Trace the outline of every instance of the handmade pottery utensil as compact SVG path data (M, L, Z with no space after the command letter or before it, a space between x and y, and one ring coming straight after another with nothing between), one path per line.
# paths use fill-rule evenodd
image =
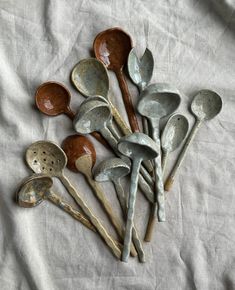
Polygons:
M119 141L118 146L118 150L124 155L128 157L132 160L131 181L128 203L128 209L126 226L126 230L122 255L122 261L127 262L129 257L131 240L132 240L132 234L134 214L135 205L137 188L139 171L142 160L150 160L157 157L158 153L159 155L158 147L154 141L149 137L145 134L141 133L134 133L130 135L123 137Z
M81 214L77 211L71 208L71 206L64 202L54 194L49 190L52 186L53 182L50 176L44 175L36 175L30 177L24 181L17 191L17 200L20 206L25 207L33 207L41 203L42 199L47 199L59 206L75 218L80 220L79 215ZM96 231L96 229L108 246L114 255L120 260L121 252L117 245L117 241L114 241L111 237L106 231L100 222L94 215L88 207L82 200L79 196L79 203L83 210L90 219L92 223L91 225L87 220L86 224L91 230ZM86 220L84 218L83 222Z
M81 134L87 134L91 132L96 131L100 132L103 137L107 140L109 144L113 149L115 154L119 157L124 158L117 149L117 141L110 132L108 128L107 123L109 123L110 128L112 119L111 110L109 105L97 100L97 95L94 100L93 96L88 98L90 99L82 103L78 112L74 120L74 127L77 132ZM153 196L152 191L149 185L153 185L153 181L149 175L143 167L141 167L141 173L144 174L145 179L144 179L141 174L140 179L140 185L142 190L150 201L153 202ZM148 183L144 180L146 179Z
M79 221L88 228L93 231L96 232L95 228L85 216L75 209L60 197L51 190L53 183L52 178L46 175L40 174L35 174L23 180L17 191L16 195L17 201L20 206L29 208L34 207L40 204L44 199L49 201L69 214L74 218Z
M71 110L70 105L71 95L69 91L65 86L60 83L50 81L52 82L46 82L40 85L37 90L35 95L36 105L39 110L40 111L45 114L49 116L56 116L61 114L65 114L72 120L74 119L75 115L75 113ZM97 132L93 132L91 135L95 138L101 143L105 146L108 147L108 145L106 141Z
M170 152L172 152L178 148L181 143L182 143L186 136L188 131L188 125L189 127L188 121L186 117L180 114L176 114L171 117L170 117L165 126L161 136L161 145L163 154L162 157L162 168L163 176L165 170L167 159Z
M204 121L211 120L217 115L218 115L222 108L222 101L220 96L216 92L209 90L200 90L194 98L191 105L191 110L195 117L196 117L196 121L192 129L178 158L165 184L165 191L169 191L172 186L175 177L177 172L182 164L190 144L191 144L198 130Z
M127 197L125 196L123 188L120 181L122 177L123 177L129 174L130 170L130 168L127 163L125 163L122 159L118 158L111 158L101 162L96 168L94 174L95 179L98 183L99 182L111 181L114 185L116 192L117 197L121 206L123 214L126 219L127 216ZM132 230L132 234L133 238L132 239L138 253L139 258L141 262L145 262L145 256L142 244L139 238L137 230L135 225L134 225Z
M147 48L146 49L143 55L140 59L137 56L135 52L135 48L133 48L130 52L128 58L127 64L129 75L133 83L137 85L140 93L144 90L149 83L152 77L153 70L154 64L154 59L151 51ZM143 129L144 133L148 134L148 123L146 118L142 116L142 121Z
M155 202L152 208L145 238L145 241L150 241L152 234L156 217L157 212L159 222L165 221L165 205L164 189L162 172L161 159L160 132L159 127L159 123L161 118L171 114L178 108L181 99L178 90L174 88L167 84L155 84L154 90L150 91L146 90L141 94L141 98L138 104L138 110L140 114L148 118L151 126L151 130L153 139L156 142L159 154L154 160L155 170Z
M133 104L131 98L125 78L123 73L123 69L127 61L128 55L132 47L132 41L130 36L126 32L119 28L113 28L104 31L98 34L95 39L93 46L96 58L103 62L107 68L115 72L119 83L120 88L122 92L123 99L128 117L132 131L139 131L139 127Z
M67 167L71 170L77 173L78 172L82 173L85 177L88 183L91 187L97 198L102 205L106 213L114 227L117 233L122 240L124 239L124 229L122 223L118 217L113 211L112 207L108 200L107 200L103 191L99 184L93 179L92 173L92 169L95 164L96 160L96 153L95 149L93 145L89 140L89 139L84 136L75 135L71 135L66 138L62 143L62 147L68 159ZM133 256L136 256L137 254L133 246L132 251Z
M72 82L79 92L86 97L94 96L97 95L102 96L109 101L110 107L111 105L112 114L118 126L125 135L133 133L132 132L122 117L117 109L111 101L109 94L109 80L108 73L106 68L102 62L95 58L88 58L80 61L73 69L71 74L71 78Z

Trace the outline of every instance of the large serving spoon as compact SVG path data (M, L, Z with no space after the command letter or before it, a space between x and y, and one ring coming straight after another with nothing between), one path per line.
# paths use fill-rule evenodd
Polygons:
M127 66L129 75L134 84L136 84L138 88L140 93L144 90L149 83L152 77L154 65L154 59L151 51L147 48L146 48L144 53L140 59L137 56L135 52L135 48L133 48L130 52L128 57ZM143 129L144 133L148 134L148 124L146 119L143 115L142 117L142 121Z
M49 116L56 116L61 114L65 114L72 120L74 119L75 115L75 113L71 110L70 105L71 95L69 91L63 84L57 82L49 81L51 82L46 82L42 84L38 87L35 95L36 105L39 110L43 113ZM105 146L108 147L108 145L106 141L97 132L93 132L91 135L95 138L101 143Z
M76 219L81 221L80 217L80 213L74 209L69 205L63 201L57 196L51 192L51 188L53 184L51 177L44 175L36 175L28 178L21 184L17 191L17 200L20 206L25 207L32 207L36 206L41 203L44 199L48 199L55 204L60 207ZM99 221L93 214L86 204L81 200L80 201L84 211L90 219L94 226L87 220L83 218L82 220L84 224L90 228L91 230L95 231L97 230L108 246L114 255L119 259L120 259L121 252L117 245L118 242L113 240L111 236L107 233L105 229Z
M177 173L184 159L190 144L191 144L198 130L204 121L211 120L217 115L218 115L222 108L222 101L220 96L216 92L209 90L200 90L194 98L191 105L191 110L195 117L196 117L196 121L192 129L178 158L165 184L165 191L169 191L174 181L176 173Z
M94 96L97 95L102 96L108 100L111 107L112 112L114 119L124 135L130 134L132 133L130 129L122 117L117 109L113 104L110 98L109 91L109 80L108 73L106 68L102 62L95 58L88 58L82 60L76 64L71 73L71 78L72 82L79 92L86 97Z
M164 176L164 174L168 157L169 154L178 148L185 138L187 134L189 125L186 117L180 114L174 114L174 115L170 117L165 126L161 136L161 145L163 154L162 155L162 170Z
M106 213L114 227L117 233L122 240L124 239L124 229L122 223L118 217L113 211L112 207L108 200L107 200L103 191L99 184L93 179L92 173L92 169L95 164L96 160L96 153L95 149L93 145L89 140L89 139L84 136L72 135L65 138L62 144L62 147L68 159L67 167L74 172L78 172L82 173L85 177L88 183L91 187L97 198L102 205ZM137 254L134 247L132 247L132 253L135 257Z
M108 69L114 71L117 77L122 93L123 99L128 117L132 131L139 131L139 127L133 104L131 98L125 78L123 71L123 69L127 61L128 55L132 47L132 41L130 35L126 33L126 32L119 28L113 28L104 31L98 34L95 39L93 46L96 58L102 61Z
M97 98L90 97L89 99L82 103L78 112L74 120L74 127L77 132L81 134L87 134L91 132L96 131L100 132L103 137L107 140L109 144L113 149L115 154L119 157L123 157L117 149L117 141L110 132L108 128L107 123L109 123L109 127L112 120L111 110L108 104L106 104L102 101L98 101ZM146 197L150 202L153 202L153 193L151 188L148 183L152 184L152 180L150 176L150 179L148 174L142 166L141 170L141 174L145 174L146 181L140 174L140 186ZM148 182L147 184L146 179Z
M114 185L116 192L117 197L121 206L123 214L126 219L127 215L127 197L125 196L123 188L121 184L121 178L129 174L130 170L130 169L129 165L119 158L110 158L108 159L103 161L99 163L94 172L94 177L96 181L100 182L111 181ZM141 262L145 262L145 255L142 244L141 242L135 225L133 227L132 234L133 238L132 239L134 244L136 248Z
M136 197L137 188L139 171L142 160L150 160L156 158L159 153L158 148L156 144L151 138L146 135L142 133L133 133L133 134L121 138L118 144L118 150L123 154L131 159L132 159L131 182L130 187L128 203L128 209L126 226L126 230L122 255L122 261L127 262L129 257L130 251L130 247L132 238L132 234L134 214Z
M142 92L140 100L138 104L138 110L140 114L148 118L151 126L151 130L153 139L157 144L158 152L162 151L161 150L160 139L160 133L159 124L161 118L171 114L178 108L181 99L178 90L174 88L167 84L155 84L155 88L150 91L147 90ZM152 208L145 238L146 241L150 241L152 234L156 217L157 212L159 222L165 221L165 204L164 189L162 172L161 159L161 153L154 159L155 171L155 202Z

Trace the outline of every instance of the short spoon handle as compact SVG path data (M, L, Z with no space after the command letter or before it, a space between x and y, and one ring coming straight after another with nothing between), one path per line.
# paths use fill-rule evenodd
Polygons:
M196 134L202 123L202 121L198 119L197 119L189 135L181 152L170 174L165 183L165 190L168 191L170 190L173 184L176 174L181 166L185 157L189 147L193 140L196 135Z
M113 254L119 259L121 258L121 252L115 242L112 238L107 232L103 225L93 213L87 205L82 199L78 193L68 180L64 175L61 175L60 179L61 181L75 200L80 207L90 220L101 236L109 247Z

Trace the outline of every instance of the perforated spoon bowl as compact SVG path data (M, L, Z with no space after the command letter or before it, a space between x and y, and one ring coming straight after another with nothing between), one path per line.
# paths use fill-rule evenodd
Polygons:
M192 142L198 130L203 122L209 120L213 119L217 115L218 115L222 108L222 101L220 96L216 92L209 90L200 90L194 98L191 105L191 109L196 119L196 121L192 129L178 158L165 184L165 191L169 191L174 181L176 174L181 166L184 159L188 150L189 146Z

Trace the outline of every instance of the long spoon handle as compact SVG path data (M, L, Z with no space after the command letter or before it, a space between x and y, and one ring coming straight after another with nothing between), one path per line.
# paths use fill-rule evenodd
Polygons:
M138 132L140 131L137 119L132 101L128 88L124 75L122 69L115 71L122 93L124 103L125 107L127 113L131 128L133 132Z
M118 200L122 209L123 214L126 219L127 216L127 209L128 211L127 204L127 200L122 186L120 182L120 179L117 179L114 183L115 188ZM132 234L132 239L138 253L139 258L140 262L145 262L145 255L142 244L139 237L138 232L136 228L135 224L133 225Z
M168 158L168 153L169 155L168 151L163 150L162 157L162 173L164 177L164 173L165 171Z
M134 158L132 165L131 181L130 188L128 204L127 220L126 225L124 244L122 255L122 261L127 262L130 254L130 249L132 237L132 232L134 221L134 213L136 198L137 189L138 183L138 179L139 171L141 163L141 160L135 159Z
M189 135L181 152L170 174L165 183L165 190L168 191L170 190L173 184L176 174L181 166L185 157L189 147L193 140L196 134L202 123L202 121L198 120L197 119Z
M115 242L112 238L107 232L103 225L93 213L87 205L82 199L79 194L64 175L61 175L60 179L71 195L75 200L80 207L90 220L91 222L97 230L108 246L114 255L119 259L121 258L121 252Z
M50 192L50 193L45 194L45 198L69 214L74 218L79 221L85 226L89 229L95 232L96 232L96 230L95 228L87 218L77 210L75 209L69 204L65 201L59 196L51 191Z
M89 175L86 175L87 180L89 184L93 190L96 196L102 205L106 212L118 235L121 239L123 242L124 238L124 228L119 218L115 215L109 202L106 198L102 189L98 182L94 181ZM138 254L137 253L133 245L132 244L131 251L132 256L136 256Z

